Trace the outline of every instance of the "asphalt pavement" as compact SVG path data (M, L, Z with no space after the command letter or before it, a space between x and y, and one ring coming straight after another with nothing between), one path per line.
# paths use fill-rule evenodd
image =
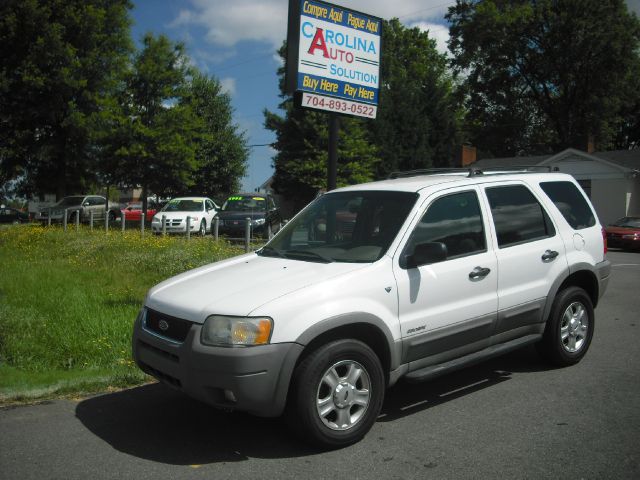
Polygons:
M217 479L391 479L532 478L639 479L640 473L640 253L612 251L608 257L614 265L610 285L596 312L596 332L589 352L578 366L554 370L543 363L531 347L418 386L401 383L388 391L381 416L364 440L354 446L330 452L317 451L292 437L280 420L214 410L162 385L154 384L80 400L60 400L33 405L0 409L0 479L21 479Z

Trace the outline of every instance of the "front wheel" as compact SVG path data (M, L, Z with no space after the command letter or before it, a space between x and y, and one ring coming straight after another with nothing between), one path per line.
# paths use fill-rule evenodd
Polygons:
M206 221L202 219L199 230L199 233L203 238L206 234Z
M558 293L554 301L542 340L538 345L538 350L545 359L558 366L568 366L578 363L585 355L590 345L593 336L595 323L594 311L591 299L585 291L578 287L570 287Z
M365 344L356 340L346 339L331 342L320 347L305 358L295 371L286 414L287 423L303 438L319 446L334 448L343 447L359 441L372 427L380 411L384 397L385 383L383 370L377 355Z

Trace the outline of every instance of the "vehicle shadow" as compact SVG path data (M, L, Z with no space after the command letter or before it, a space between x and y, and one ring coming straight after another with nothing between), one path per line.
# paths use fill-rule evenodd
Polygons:
M549 370L554 368L543 362L532 345L510 353L443 376L427 382L415 384L401 381L395 386L387 391L384 404L378 421L389 422L419 412L496 385L511 379L513 373L535 372Z
M190 398L180 392L156 383L90 398L78 403L75 416L94 434L118 450L136 457L173 465L198 465L225 462L236 462L254 458L288 458L318 454L322 451L306 445L290 433L281 419L258 418L244 413L231 413L218 410ZM513 372L540 371L547 368L537 357L535 351L526 349L451 374L423 384L407 384L403 382L388 390L379 421L388 422L441 404L509 380Z

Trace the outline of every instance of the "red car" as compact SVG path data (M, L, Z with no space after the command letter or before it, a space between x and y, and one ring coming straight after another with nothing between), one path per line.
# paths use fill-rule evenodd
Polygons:
M122 209L122 213L126 221L140 221L142 216L142 203L128 203L126 207ZM147 221L151 221L157 210L153 208L148 207L146 217Z
M615 247L627 249L640 249L640 217L624 217L619 219L612 224L606 227L607 243L608 247Z

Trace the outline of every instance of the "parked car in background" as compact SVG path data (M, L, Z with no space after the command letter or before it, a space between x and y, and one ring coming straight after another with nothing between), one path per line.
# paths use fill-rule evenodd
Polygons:
M125 219L127 221L140 221L142 217L142 203L138 202L130 202L121 210L121 214ZM156 208L148 206L146 216L146 221L151 221L153 217L157 212Z
M223 205L219 216L220 220L219 225L219 233L234 236L244 236L246 219L251 218L251 230L253 234L265 234L269 225L273 233L278 230L282 222L281 212L271 195L254 193L240 193L229 196Z
M217 213L220 208L214 201L206 197L180 197L171 200L158 212L153 217L151 226L153 233L159 233L163 231L162 218L164 215L166 222L166 231L169 233L186 233L187 229L187 217L190 217L190 232L199 232L202 236L211 231L212 222Z
M29 217L27 213L21 211L14 208L6 207L2 207L0 210L0 223L9 224L15 224L26 223L29 221Z
M40 214L41 221L47 222L50 214L52 222L62 222L66 211L68 223L76 220L76 212L79 212L79 217L81 222L89 222L92 215L94 221L102 221L107 214L111 223L121 216L119 205L117 203L109 201L107 210L105 197L97 195L79 195L64 197L61 201L51 207L41 209Z
M609 247L629 249L640 249L640 216L627 216L617 220L612 224L606 227L607 242Z

